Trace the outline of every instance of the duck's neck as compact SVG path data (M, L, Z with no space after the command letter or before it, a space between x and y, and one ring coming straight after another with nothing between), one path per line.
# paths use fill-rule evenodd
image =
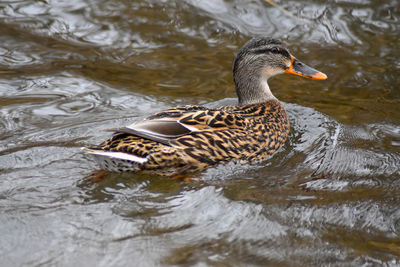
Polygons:
M274 99L276 99L272 93L267 82L269 77L262 77L254 75L248 75L250 76L235 77L235 83L236 89L239 101L239 105L245 105L261 103Z

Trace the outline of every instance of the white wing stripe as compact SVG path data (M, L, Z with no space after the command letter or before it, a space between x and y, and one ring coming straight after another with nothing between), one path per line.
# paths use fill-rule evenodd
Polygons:
M178 122L178 123L187 129L191 131L198 131L199 129L195 127L183 124L183 123Z
M121 152L117 152L101 151L96 151L90 150L92 151L87 151L88 153L98 155L104 156L112 158L116 158L124 160L127 160L139 163L143 163L147 161L147 158L144 158L129 154Z

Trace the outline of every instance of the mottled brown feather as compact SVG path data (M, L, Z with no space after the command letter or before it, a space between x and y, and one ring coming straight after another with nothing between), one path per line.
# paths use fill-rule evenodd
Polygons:
M197 106L188 106L169 109L151 116L146 120L156 120L162 118L172 118L185 125L189 125L199 129L170 140L169 144L165 144L127 133L117 132L109 139L97 146L88 147L89 149L106 151L127 153L149 159L144 163L135 165L131 171L146 171L164 175L171 175L202 170L208 167L235 159L245 161L250 161L263 159L269 156L279 148L286 140L289 130L289 123L287 115L281 104L276 100L271 100L263 103L245 106L230 106L217 109L207 109Z

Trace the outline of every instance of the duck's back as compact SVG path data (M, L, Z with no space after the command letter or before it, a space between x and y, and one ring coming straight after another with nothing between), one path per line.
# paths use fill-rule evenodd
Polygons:
M289 123L287 115L282 105L275 99L262 103L244 106L230 106L217 109L207 109L203 107L195 106L180 107L167 110L154 115L145 120L147 126L153 122L166 123L165 129L158 129L154 132L149 133L148 127L141 131L135 130L135 127L124 128L98 146L88 148L89 152L94 154L103 168L113 171L148 171L163 175L170 175L201 170L219 163L226 162L234 159L246 161L260 160L269 156L279 148L286 140L289 130Z

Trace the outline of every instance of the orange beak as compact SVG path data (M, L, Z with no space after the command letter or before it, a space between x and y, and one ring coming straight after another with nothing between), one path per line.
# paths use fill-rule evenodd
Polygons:
M291 55L292 62L291 60L291 64L289 68L285 70L285 73L288 74L296 75L315 80L325 80L327 79L327 75L308 66L298 60L292 56Z

